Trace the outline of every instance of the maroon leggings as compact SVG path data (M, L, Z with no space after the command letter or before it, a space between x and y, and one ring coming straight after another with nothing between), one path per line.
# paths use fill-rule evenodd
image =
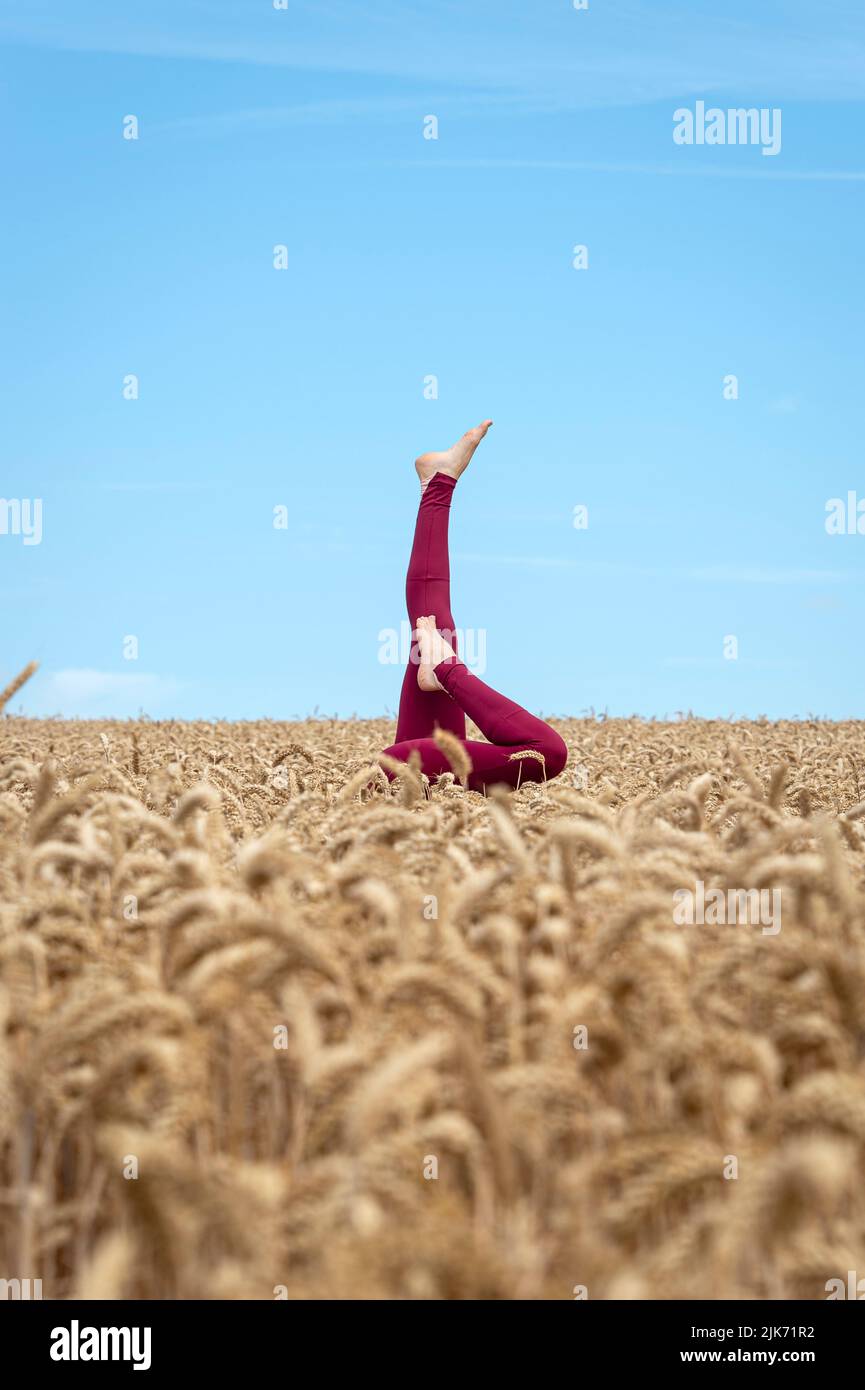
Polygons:
M395 744L384 751L388 756L406 762L414 749L419 752L422 771L433 780L451 766L431 735L436 727L454 733L464 744L474 766L468 787L482 792L493 783L517 784L553 778L564 769L568 750L562 738L547 724L484 684L457 658L438 664L434 673L447 692L423 692L417 684L417 646L413 645L402 687ZM456 479L436 472L422 494L406 582L408 616L414 630L418 617L434 614L437 628L456 650L455 626L451 610L448 543L449 510ZM475 722L489 742L466 740L466 714ZM528 749L544 755L544 764L532 757L514 759L513 753Z

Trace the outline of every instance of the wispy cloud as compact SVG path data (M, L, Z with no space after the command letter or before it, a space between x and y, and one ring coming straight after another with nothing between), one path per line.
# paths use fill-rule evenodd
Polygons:
M715 566L692 568L662 567L642 567L612 562L584 560L577 557L543 555L489 554L474 552L460 552L454 558L460 561L483 564L492 567L507 566L544 569L572 569L595 575L624 575L642 578L713 583L723 583L795 585L799 584L861 582L865 577L865 570L780 569L756 566Z
M65 668L45 675L22 693L22 706L28 714L79 717L136 717L142 710L148 714L161 713L182 688L182 684L172 677L148 673L118 673L89 668Z
M156 493L195 493L207 491L226 491L225 487L215 482L194 482L142 481L140 482L115 482L83 485L97 488L101 491L115 492ZM76 482L67 486L79 487L83 484Z
M453 557L457 560L494 566L515 566L529 568L585 568L588 562L570 558L546 555L485 554L476 552L460 552ZM616 569L615 565L609 568Z
M701 656L673 656L662 659L661 665L668 668L719 671L723 669L733 672L738 668L758 670L785 670L800 668L805 663L785 660L783 661L764 658L750 658L741 656L734 660L725 659L721 654L715 657Z
M471 90L509 91L515 103L545 99L571 109L640 104L668 97L707 96L721 91L751 96L770 87L776 100L862 101L863 39L857 9L840 0L785 0L782 13L732 0L722 9L662 0L637 5L623 0L579 14L566 4L525 6L524 0L484 0L431 6L423 0L378 0L375 6L359 6L356 0L292 0L285 12L244 0L182 6L175 0L150 0L146 7L121 6L114 0L89 0L86 7L38 4L38 0L6 0L0 31L8 40L63 50L349 74L423 83L426 92L452 85Z
M391 121L401 115L417 124L419 109L418 97L393 94L366 98L320 100L284 106L260 107L202 114L149 123L148 130L153 133L187 134L204 137L258 132L295 126L342 125L352 121L369 120ZM448 95L446 99L448 116L454 117L467 112L487 111L492 115L497 108L508 109L514 105L513 95L490 92L471 94ZM539 112L559 108L557 104L539 100L532 108ZM524 107L529 104L527 98L520 103Z
M495 158L403 160L393 162L405 167L518 170L522 169L557 172L589 172L619 174L638 174L661 177L684 177L767 180L801 182L865 182L865 171L847 170L788 170L767 168L764 161L751 167L742 164L698 163L689 159L667 164L563 160Z
M714 566L689 570L685 577L698 581L752 584L768 584L791 585L815 583L840 583L851 580L860 581L863 576L863 571L843 571L800 569L778 569L756 566Z
M824 595L812 595L803 600L803 606L809 610L821 612L834 612L842 610L845 606L840 597L835 594L826 594Z

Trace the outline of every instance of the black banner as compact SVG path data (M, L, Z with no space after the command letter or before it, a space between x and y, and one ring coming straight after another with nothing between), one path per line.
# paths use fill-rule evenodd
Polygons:
M102 1370L162 1376L190 1370L226 1374L262 1374L281 1367L288 1376L298 1369L298 1357L326 1353L330 1367L333 1351L350 1345L353 1374L363 1374L370 1315L384 1320L375 1326L418 1333L417 1309L405 1305L389 1310L370 1302L273 1303L145 1302L103 1303L19 1301L6 1303L2 1313L5 1357L13 1357L23 1369L62 1378L77 1374L90 1377ZM857 1314L833 1302L725 1302L659 1303L577 1301L566 1310L522 1304L519 1315L527 1318L526 1337L532 1334L535 1315L543 1317L544 1335L563 1334L576 1366L614 1373L623 1369L665 1373L675 1368L761 1366L772 1369L803 1365L824 1375L847 1364L858 1349L862 1327ZM399 1375L455 1370L455 1349L452 1342L424 1342L414 1370L400 1350ZM509 1319L506 1342L483 1341L485 1359L500 1349L532 1358L536 1378L539 1344L522 1340ZM449 1313L444 1329L458 1335L468 1328L488 1330L489 1308L465 1325L466 1307ZM440 1338L442 1309L429 1309L419 1330L434 1328ZM348 1344L343 1336L361 1309L365 1324ZM544 1363L563 1348L544 1347ZM376 1354L377 1370L383 1365L381 1351Z

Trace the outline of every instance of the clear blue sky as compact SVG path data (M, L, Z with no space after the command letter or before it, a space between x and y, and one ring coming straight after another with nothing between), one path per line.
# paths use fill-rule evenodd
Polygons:
M402 671L379 661L379 631L402 621L404 571L418 493L411 460L489 414L496 425L458 490L451 530L456 622L486 631L488 681L547 714L609 713L865 717L862 611L865 537L825 533L827 499L865 493L862 257L865 22L859 2L595 0L581 13L567 0L291 0L282 12L270 0L8 1L0 4L3 213L2 498L43 499L42 543L0 534L0 685L33 657L42 668L12 707L30 714L293 718L313 712L376 715L395 708ZM673 111L696 104L781 108L782 148L674 145ZM573 245L589 246L589 269L572 269ZM273 245L288 246L288 270L273 270ZM139 140L122 139L123 117L139 118ZM140 399L123 399L123 378L139 377ZM725 375L739 377L739 400L723 399ZM439 377L439 399L423 399L426 375ZM573 529L576 505L589 507L589 529ZM438 141L422 138L428 114L439 117ZM722 657L726 635L738 638L738 661ZM288 528L273 529L277 505L288 507ZM138 638L138 660L122 655L128 635Z

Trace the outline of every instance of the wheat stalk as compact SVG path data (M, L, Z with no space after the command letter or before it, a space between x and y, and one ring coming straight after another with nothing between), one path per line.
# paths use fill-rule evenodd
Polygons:
M0 712L2 712L5 706L32 676L38 668L38 662L32 660L0 693Z

